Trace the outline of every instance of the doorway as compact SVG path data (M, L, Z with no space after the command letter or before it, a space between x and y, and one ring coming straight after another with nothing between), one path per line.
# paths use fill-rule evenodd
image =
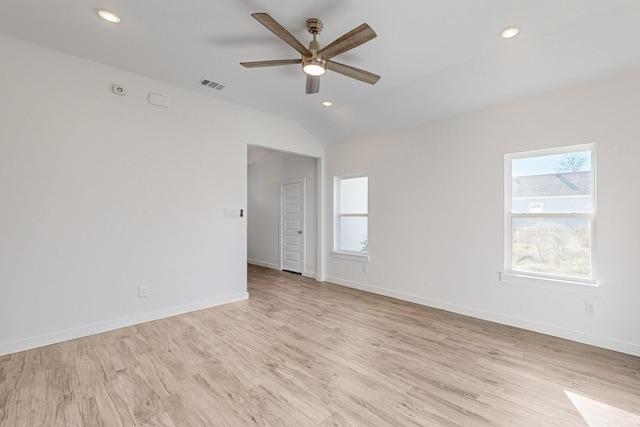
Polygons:
M306 277L317 279L320 265L320 162L319 158L290 153L249 145L248 154L247 233L247 263L279 270L283 269L300 273ZM285 189L288 195L284 198Z

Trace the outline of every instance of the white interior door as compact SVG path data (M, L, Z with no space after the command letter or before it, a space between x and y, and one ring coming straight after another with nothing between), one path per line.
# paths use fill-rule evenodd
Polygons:
M293 272L302 273L304 253L304 178L282 182L282 217L281 228L282 234L281 238L282 254L282 269Z

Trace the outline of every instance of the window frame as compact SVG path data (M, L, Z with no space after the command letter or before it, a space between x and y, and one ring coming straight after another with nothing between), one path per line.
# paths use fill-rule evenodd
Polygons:
M596 143L585 144L544 149L515 153L505 154L504 176L504 271L499 276L500 281L533 286L589 293L589 290L596 290L601 285L597 283L597 264L596 259L597 249L596 222L597 214ZM590 151L591 159L591 212L570 212L566 213L554 212L514 212L512 208L513 197L512 192L512 161L519 159L574 153L584 151ZM512 226L515 218L554 218L558 219L585 218L590 220L591 244L590 260L591 264L591 276L587 278L580 278L558 274L550 274L520 271L513 268L513 235Z
M359 252L340 249L341 245L340 238L340 230L341 218L345 217L360 218L367 218L367 243L369 236L369 228L368 224L369 210L369 179L368 174L364 173L334 176L334 210L333 249L331 255L335 258L345 259L354 261L369 262L369 252ZM350 179L363 178L367 178L367 212L353 213L342 213L340 201L341 195L341 182Z

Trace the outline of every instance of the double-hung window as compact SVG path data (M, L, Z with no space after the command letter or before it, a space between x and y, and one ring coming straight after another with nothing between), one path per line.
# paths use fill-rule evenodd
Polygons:
M509 275L552 281L592 285L596 284L595 263L595 225L596 220L595 173L595 145L591 144L505 155L505 273Z
M334 252L350 254L366 255L368 251L368 177L364 175L352 175L348 176L336 177L334 184L335 197L334 240Z

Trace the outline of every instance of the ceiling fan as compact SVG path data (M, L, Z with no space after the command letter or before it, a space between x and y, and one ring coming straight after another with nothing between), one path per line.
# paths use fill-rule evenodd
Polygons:
M324 75L327 69L369 84L374 84L380 79L379 75L347 65L332 61L331 58L346 52L371 40L378 35L365 23L340 37L330 44L321 49L315 37L321 32L323 25L322 21L316 18L311 18L306 21L307 30L312 34L313 38L308 49L288 31L267 13L255 13L250 15L303 56L299 59L292 59L244 62L239 63L244 67L253 68L297 64L302 64L303 71L307 74L306 89L306 94L314 94L319 92L320 76Z

